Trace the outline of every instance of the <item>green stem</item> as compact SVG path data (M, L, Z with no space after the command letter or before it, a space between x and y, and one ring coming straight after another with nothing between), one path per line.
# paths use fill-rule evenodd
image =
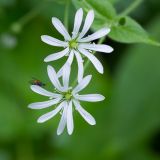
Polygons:
M66 3L64 14L64 23L66 28L68 29L68 22L69 12L69 8L70 2L71 1L67 0Z
M84 72L86 70L90 63L90 60L88 58L86 62L84 65ZM99 39L98 44L102 44L105 40L106 37L101 37L103 38ZM72 84L74 84L71 86L75 86L77 82L77 79L75 79ZM95 50L93 53L93 56L96 52Z
M29 22L31 20L37 16L40 12L43 7L44 6L39 5L41 6L39 6L36 8L35 8L29 12L24 16L18 20L18 23L22 25L23 26Z
M143 1L144 0L134 0L134 2L119 15L124 16L125 16L129 14L137 8Z

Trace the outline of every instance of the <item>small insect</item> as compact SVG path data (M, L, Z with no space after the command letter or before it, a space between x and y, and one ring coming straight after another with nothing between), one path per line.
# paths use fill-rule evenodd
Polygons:
M36 85L41 87L45 87L46 85L46 84L39 80L35 78L31 78L33 79L28 82L32 85Z

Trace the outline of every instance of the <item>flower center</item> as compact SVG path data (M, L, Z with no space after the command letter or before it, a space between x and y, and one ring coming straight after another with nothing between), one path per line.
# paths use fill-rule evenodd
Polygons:
M72 92L73 91L69 90L68 91L64 93L64 97L67 101L71 100L72 96Z
M66 95L65 93L65 98L66 100L70 100L72 98L72 94L67 93Z
M76 40L71 40L69 43L69 47L73 49L76 49L78 46L78 42L77 44Z

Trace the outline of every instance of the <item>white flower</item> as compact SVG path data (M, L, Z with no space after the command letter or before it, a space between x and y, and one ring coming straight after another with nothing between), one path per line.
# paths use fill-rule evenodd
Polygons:
M84 119L91 125L95 125L96 123L95 119L80 105L80 101L84 101L93 102L100 101L104 100L104 96L103 96L99 94L93 94L79 95L78 92L79 92L85 88L89 83L91 79L91 75L89 75L82 79L80 83L74 88L69 87L70 67L69 63L68 65L67 63L63 69L63 73L62 78L63 84L62 86L60 82L56 73L53 67L49 66L48 67L47 69L50 80L54 86L55 88L55 92L53 93L49 91L48 91L41 87L36 85L31 85L31 89L35 92L41 95L49 97L48 101L32 103L28 107L32 109L41 109L49 107L56 105L55 109L43 115L38 119L38 123L42 123L50 119L56 115L58 113L62 111L62 114L60 122L57 130L57 134L60 135L63 131L65 127L66 126L67 126L67 130L69 135L71 135L73 131L74 127L73 118L72 111L73 113L73 103L75 107L75 108Z
M41 36L42 41L50 45L65 48L65 49L59 52L51 54L44 59L45 62L48 62L56 60L61 58L64 56L68 56L66 63L72 64L73 59L75 54L78 64L78 81L79 83L82 79L84 70L83 69L83 62L81 54L89 59L92 63L99 73L103 74L103 67L99 60L92 54L92 51L95 51L107 53L111 53L113 50L113 48L107 45L91 43L91 41L98 39L106 35L110 32L110 28L103 28L92 34L84 38L83 38L86 34L90 28L94 19L94 11L90 10L87 15L81 32L80 33L80 28L82 23L83 15L83 11L81 8L76 12L74 26L72 34L72 36L70 36L68 32L60 20L54 17L52 18L52 22L54 26L60 34L64 37L64 41L59 40L50 36L46 35ZM61 76L64 65L58 72L58 76Z

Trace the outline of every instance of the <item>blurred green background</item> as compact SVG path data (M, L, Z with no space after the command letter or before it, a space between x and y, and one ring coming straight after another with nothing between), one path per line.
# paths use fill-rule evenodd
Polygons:
M40 36L46 34L62 39L50 22L53 15L63 20L66 0L0 0L0 160L103 160L160 160L160 48L142 44L121 44L113 41L107 38L106 43L110 45L114 48L114 52L110 54L105 54L97 53L97 56L101 61L105 67L105 75L99 75L91 64L85 74L93 74L93 78L91 83L84 93L101 93L107 97L105 101L98 103L83 103L83 106L96 118L97 126L90 126L80 117L78 113L74 112L75 129L73 135L69 137L66 132L60 136L55 135L60 115L43 124L38 124L36 121L38 117L52 109L36 111L28 109L27 105L32 102L41 101L45 100L45 98L34 93L30 90L28 81L34 76L46 83L46 88L52 90L47 74L46 69L47 64L42 61L48 54L53 53L58 49L41 42ZM160 0L144 0L142 4L131 14L144 28L160 41ZM132 0L117 0L115 7L120 11L129 4ZM69 29L71 33L73 23L75 10L74 6L70 5L69 20ZM65 58L49 64L58 69L64 62ZM74 66L73 74L77 73L76 62L74 62Z

